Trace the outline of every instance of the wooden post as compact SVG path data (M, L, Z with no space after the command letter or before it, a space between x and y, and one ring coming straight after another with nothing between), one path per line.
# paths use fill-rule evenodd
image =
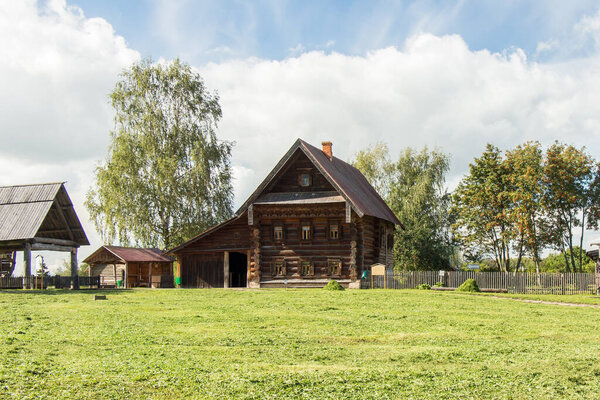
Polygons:
M149 263L148 266L149 271L148 272L148 277L149 281L147 282L149 283L148 286L150 289L152 286L152 263Z
M255 224L252 230L253 235L254 255L254 266L249 275L251 279L248 283L248 287L256 288L260 287L260 227Z
M128 288L128 274L129 276L128 269L128 262L126 262L125 265L125 270L124 283L124 288Z
M74 289L79 289L78 274L77 267L78 269L77 260L77 248L75 247L76 248L72 248L71 253L71 288Z
M599 251L599 258L596 262L595 267L596 288L596 292L600 297L600 249Z
M30 285L31 267L31 244L27 242L26 244L25 242L24 255L24 270L23 285L23 289L28 289Z
M177 254L176 265L176 277L180 278L179 279L180 282L181 280L181 258L179 254ZM181 287L181 284L179 284L175 286L179 288Z
M229 288L229 251L224 251L224 261L223 265L224 277L224 288Z
M251 268L251 250L247 250L247 272L246 287L249 287L250 278L251 278L250 272Z
M116 267L116 263L113 263L113 267L114 283L116 289L117 287L117 276Z

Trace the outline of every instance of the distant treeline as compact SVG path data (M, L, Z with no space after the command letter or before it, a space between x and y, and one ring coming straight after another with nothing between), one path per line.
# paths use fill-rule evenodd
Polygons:
M417 270L459 268L467 262L479 263L483 269L507 271L524 270L543 272L582 272L593 268L593 264L582 249L586 229L597 230L600 217L600 164L584 149L557 142L546 148L535 142L528 142L505 152L488 143L484 152L470 164L469 171L452 194L445 190L445 176L449 168L449 156L438 151L408 149L403 151L396 162L391 161L387 145L381 144L358 153L354 163L382 194L390 207L398 216L405 228L397 231L395 239L395 264L397 269ZM542 258L548 250L558 252Z

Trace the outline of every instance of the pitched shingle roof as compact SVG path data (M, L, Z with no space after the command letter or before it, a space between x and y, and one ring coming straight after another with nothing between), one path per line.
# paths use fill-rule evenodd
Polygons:
M72 203L62 183L47 183L49 184L21 185L0 187L0 241L10 241L32 239L38 234L43 225L59 225L63 229L71 229L73 240L81 245L88 245L89 243L73 207ZM48 219L54 204L54 212L60 212L65 218L58 221ZM59 235L50 233L43 236L47 237L61 238ZM56 208L60 206L60 211Z
M361 217L368 215L386 220L402 227L402 225L395 215L359 170L335 156L331 159L321 150L300 139L298 139L261 184L235 214L239 215L257 200L264 190L297 151L302 151L336 190L352 207L355 212Z
M171 258L164 256L160 250L155 248L135 248L116 246L102 246L83 261L87 263L93 262L95 257L102 252L107 252L115 256L115 261L134 262L172 262Z

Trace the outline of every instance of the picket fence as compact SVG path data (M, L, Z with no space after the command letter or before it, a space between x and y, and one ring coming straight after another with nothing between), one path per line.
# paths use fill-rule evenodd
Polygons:
M28 277L0 277L0 289L21 289L25 288L36 289L45 289L49 287L59 288L71 288L71 276L44 276L43 278L34 276L30 276ZM78 282L80 287L94 287L98 288L100 285L100 277L75 276Z
M426 284L433 286L441 284L444 288L456 288L468 279L474 279L481 290L523 294L595 294L600 280L594 273L518 273L492 272L457 271L414 271L396 272L389 270L385 276L370 276L370 272L361 282L361 287L366 289L371 288L412 289L421 284Z

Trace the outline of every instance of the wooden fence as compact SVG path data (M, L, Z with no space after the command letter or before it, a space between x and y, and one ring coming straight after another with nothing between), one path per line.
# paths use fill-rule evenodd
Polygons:
M43 278L34 276L29 277L0 277L0 289L21 289L25 288L38 289L45 289L49 287L59 288L71 288L71 276L44 276ZM99 277L78 276L77 279L80 287L94 287L98 288L100 285L100 281Z
M454 271L415 271L399 272L387 271L386 276L371 276L369 272L361 282L361 288L414 289L417 285L426 284L433 286L440 283L446 288L456 288L468 279L474 279L482 291L497 291L522 294L596 294L598 284L595 275L591 273L521 273Z

